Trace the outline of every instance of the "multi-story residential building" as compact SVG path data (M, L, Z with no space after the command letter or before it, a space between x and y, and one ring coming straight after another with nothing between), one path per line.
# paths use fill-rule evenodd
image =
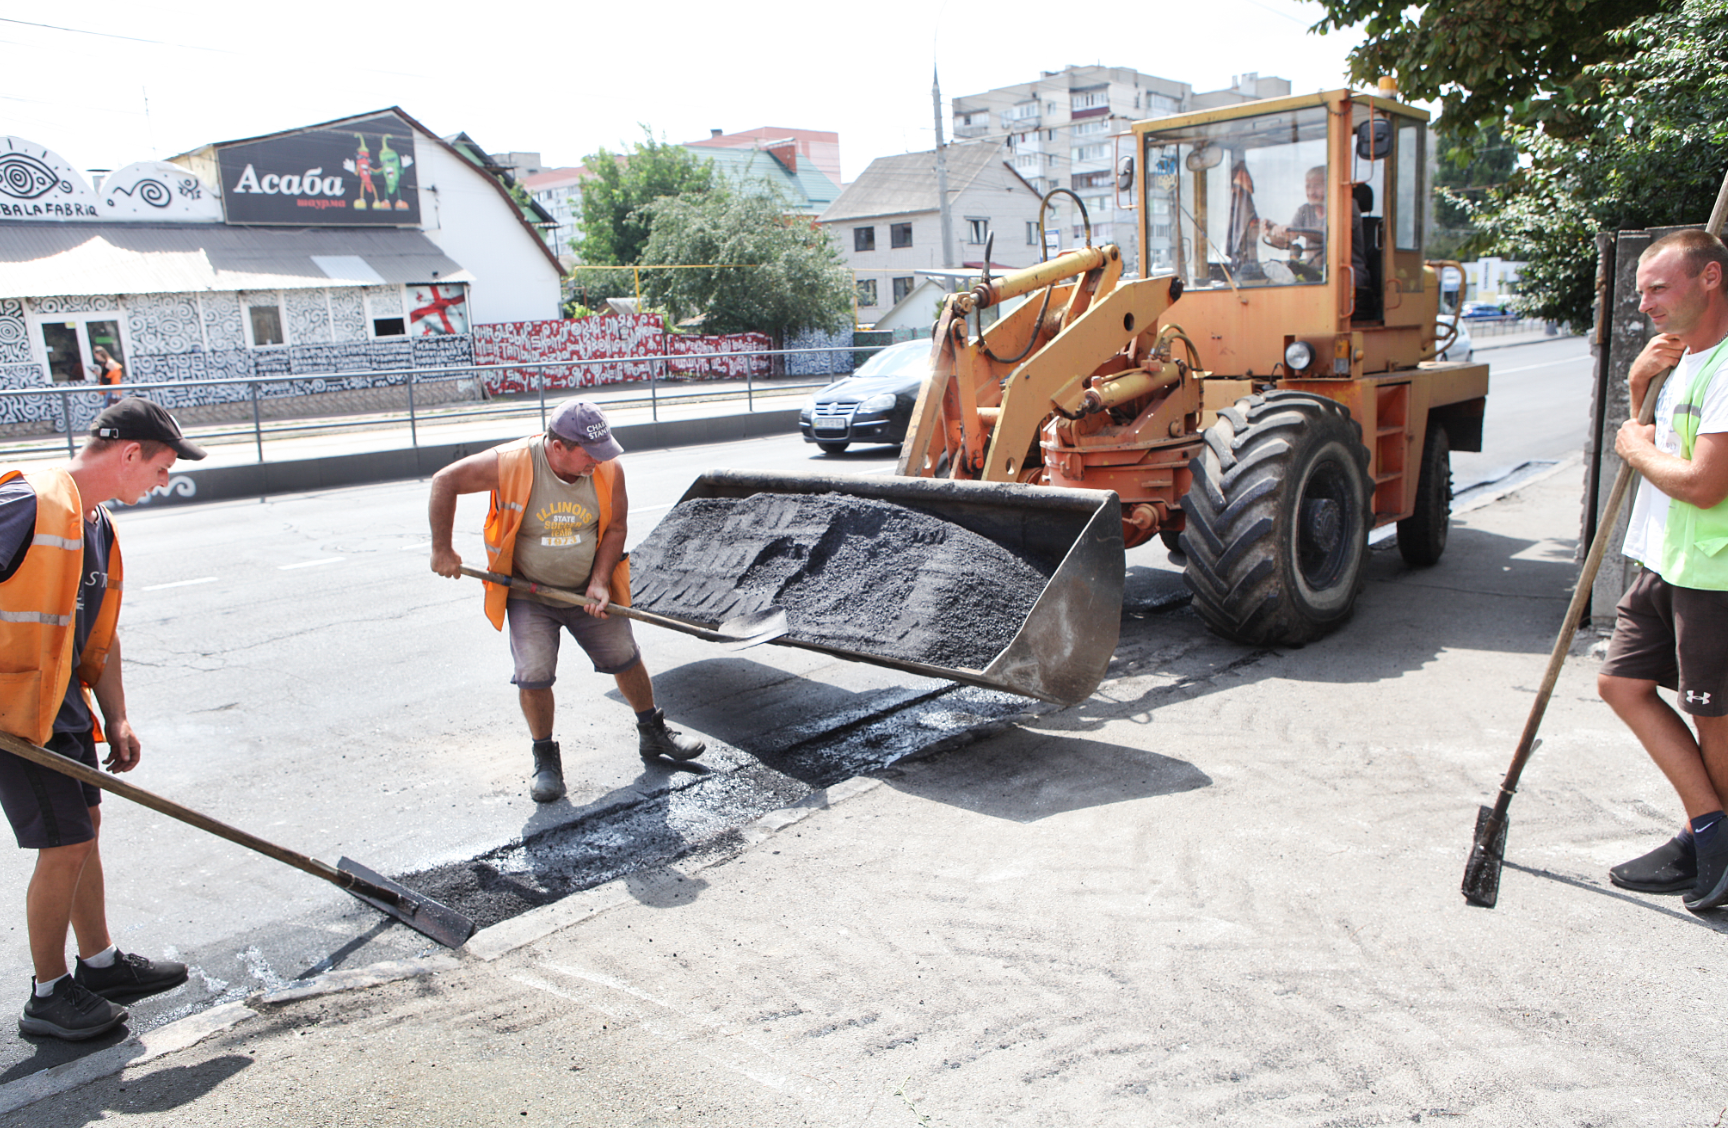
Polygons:
M1041 193L1065 187L1082 200L1094 243L1115 242L1123 248L1128 270L1139 271L1134 197L1117 189L1115 171L1121 158L1128 155L1131 122L1291 93L1288 80L1242 74L1229 89L1196 93L1190 84L1124 68L1090 65L1043 72L1037 80L952 99L952 130L956 140L999 140L1008 147L1013 168ZM1067 196L1057 196L1046 219L1046 243L1051 252L1082 244L1086 231L1079 211ZM1155 257L1169 236L1170 220L1152 216L1152 243Z

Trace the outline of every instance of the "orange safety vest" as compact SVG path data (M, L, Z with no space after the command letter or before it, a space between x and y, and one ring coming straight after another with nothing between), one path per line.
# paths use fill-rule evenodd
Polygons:
M484 532L489 570L503 574L512 574L514 544L533 486L534 461L530 445L536 437L531 436L497 448L499 485L491 494ZM598 463L593 473L598 506L597 536L603 538L610 522L613 488L618 468L615 460ZM509 591L506 587L488 582L485 586L485 613L496 629L502 630ZM624 606L631 606L629 559L624 555L614 569L610 586L612 601Z
M83 575L83 506L74 480L64 469L27 473L12 470L0 475L0 483L22 476L35 491L37 502L34 536L19 567L0 588L0 729L42 745L49 739L73 669L76 606ZM106 592L75 670L89 701L89 687L101 678L114 638L122 589L122 568L117 536L111 544Z

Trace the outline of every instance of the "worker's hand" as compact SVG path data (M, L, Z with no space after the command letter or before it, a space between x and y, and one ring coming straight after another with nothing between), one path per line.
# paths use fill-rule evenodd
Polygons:
M610 601L609 585L601 582L595 582L590 584L585 594L589 602L582 608L592 616L603 619L610 618L605 608Z
M431 557L431 568L435 573L448 578L461 578L461 573L462 559L454 549L442 549L434 548Z
M1651 451L1655 449L1654 441L1655 429L1654 424L1642 424L1634 420L1629 420L1621 426L1616 436L1615 451L1623 460L1630 461L1636 453Z
M109 722L104 731L109 743L110 752L103 762L110 772L117 773L132 770L140 760L141 745L128 720L121 719L114 722Z
M1633 404L1640 405L1651 380L1658 374L1675 366L1685 352L1685 346L1677 336L1670 334L1660 334L1651 339L1633 362L1630 368L1628 382Z

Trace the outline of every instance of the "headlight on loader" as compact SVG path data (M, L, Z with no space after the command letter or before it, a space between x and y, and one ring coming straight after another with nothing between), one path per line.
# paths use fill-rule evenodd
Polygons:
M1284 353L1285 363L1292 373L1298 373L1306 370L1312 365L1315 353L1312 345L1302 341L1295 341L1287 346Z

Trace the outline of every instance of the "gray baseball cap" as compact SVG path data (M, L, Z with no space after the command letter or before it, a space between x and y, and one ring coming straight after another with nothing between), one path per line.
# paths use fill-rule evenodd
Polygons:
M623 453L623 449L612 435L608 421L596 405L585 400L571 400L564 403L551 418L548 431L566 443L580 445L589 456L599 461L609 461Z

